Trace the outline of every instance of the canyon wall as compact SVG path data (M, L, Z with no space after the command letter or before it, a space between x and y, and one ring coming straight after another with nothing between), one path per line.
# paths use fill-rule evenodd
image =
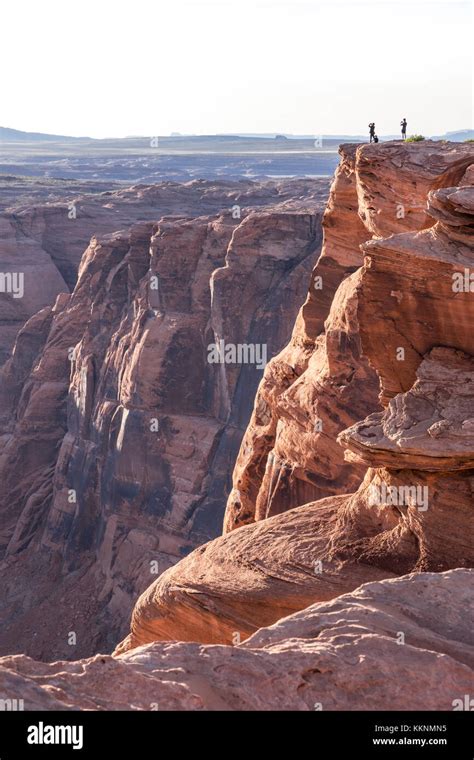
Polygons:
M240 219L229 212L216 216L165 216L159 221L142 221L123 231L93 238L82 259L74 292L59 295L55 304L32 316L19 333L12 357L4 366L0 380L0 469L3 485L0 501L0 539L2 584L0 608L4 622L0 636L0 648L6 652L24 651L38 658L74 658L112 647L125 632L134 599L157 575L195 547L220 533L232 468L262 374L262 360L277 353L286 342L321 244L321 182L305 196L305 183L290 184L300 195L292 198L289 187L281 192L282 202L261 210L246 209ZM266 356L238 358L230 363L210 363L209 346L224 344L259 348ZM261 196L269 200L268 187Z
M337 215L336 195L341 182L348 250L352 232L362 267L347 271L335 293L322 335L314 336L327 306L318 306L313 287L299 315L290 345L269 364L258 393L252 420L244 438L234 474L234 490L228 505L225 535L194 551L152 584L136 603L129 635L116 652L165 638L227 644L237 635L242 638L316 602L333 599L365 583L416 571L440 571L474 565L472 530L473 487L474 323L473 277L474 200L472 147L434 144L389 144L342 148L343 158L325 217L325 242L311 282L323 270ZM347 174L354 185L353 223L349 224ZM368 240L361 244L363 222ZM465 287L455 285L460 276Z
M48 180L26 181L11 176L3 179L0 198L0 276L23 275L23 294L13 293L1 284L0 293L0 366L10 355L18 332L28 319L41 309L52 304L58 294L72 291L76 283L79 264L91 237L127 228L138 221L158 221L164 214L182 217L227 213L230 217L237 206L243 218L250 208L275 207L282 204L291 205L295 200L319 203L326 196L327 180L243 181L210 181L196 180L183 184L169 181L151 185L138 185L121 189L107 190L105 183L82 182L76 191L73 183ZM20 201L24 196L30 196L29 201Z
M228 214L141 222L128 230L94 238L82 259L77 286L28 320L0 377L2 443L0 465L4 486L1 507L3 649L9 653L0 659L0 688L11 699L25 699L25 709L253 710L466 709L474 662L471 631L473 570L474 378L474 157L471 146L445 143L397 144L344 146L324 220L324 244L315 268L309 272L320 241L318 212L295 200L272 210L251 211L236 223ZM284 343L296 318L290 342L269 364L260 383L254 365L208 364L206 348L216 342L268 344L270 356ZM254 408L238 457L222 535L189 551L219 529L223 515L222 485L229 474L256 393ZM76 658L109 648L123 630L131 599L158 574L136 602L129 633L112 655ZM57 656L74 662L41 663L14 653L20 649L47 660ZM308 295L298 315L296 299L303 298L310 280Z

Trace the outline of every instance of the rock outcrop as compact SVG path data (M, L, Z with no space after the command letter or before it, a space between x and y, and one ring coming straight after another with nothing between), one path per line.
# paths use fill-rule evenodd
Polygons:
M394 254L397 241L385 236L432 227L438 216L432 205L426 209L426 199L430 189L458 184L473 184L466 172L474 159L472 146L427 141L421 144L345 145L340 147L341 158L323 220L324 240L321 255L313 271L308 297L300 312L289 345L268 365L256 398L254 412L242 444L233 475L233 489L229 497L224 528L228 531L317 499L354 490L364 476L364 469L354 462L346 463L335 439L342 430L376 409L379 379L371 366L373 353L387 350L387 345L401 345L400 338L386 328L397 318L401 331L411 335L412 325L405 327L397 299L405 292L402 308L406 312L411 298L404 286L407 275L426 279L426 259L417 259L418 238L405 238L405 247ZM338 286L362 265L364 255L359 246L373 236L373 244L393 250L391 261L397 276L373 265L363 284L370 289L369 277L378 307L360 330L358 321L365 317L358 304L359 292L350 281ZM424 319L427 338L420 353L407 345L407 349L419 362L430 344L431 312L428 301L436 287L441 261L437 265L436 275L425 285L426 295L418 313L411 312L414 321ZM463 321L464 298L459 298L452 322L439 329L439 344L462 347L463 339L450 343L455 321ZM435 296L440 302L450 287L448 273L444 270L443 292ZM455 240L460 266L467 256L462 251L466 244ZM413 384L413 365L407 359L403 369ZM394 379L401 370L394 358L388 369ZM393 393L411 387L395 385ZM461 207L456 213L463 217Z
M474 323L474 300L470 287L456 290L457 273L466 277L466 267L473 259L474 186L430 190L428 209L433 226L421 219L425 229L372 239L363 245L364 265L343 280L334 298L323 339L316 340L315 349L281 398L266 375L261 387L251 425L242 446L236 477L241 476L242 451L253 465L262 452L254 430L264 394L274 402L265 408L267 424L275 423L274 448L260 486L272 495L265 511L259 511L260 492L253 480L254 510L245 517L249 523L198 549L164 574L139 598L132 617L131 632L119 651L159 639L180 638L205 642L228 642L236 630L243 637L315 602L330 599L353 590L362 583L415 571L435 571L474 566L474 547L472 539L473 471L474 346L470 328ZM332 444L303 434L321 419L331 419L330 435L336 435L338 426L368 402L373 401L365 421L350 426L338 436L351 476L366 472L355 493L344 493L344 481L331 478ZM360 147L356 158L375 186L377 174L367 171L368 154L384 165L380 155L396 156L398 151L413 151L415 166L423 158L430 167L430 155L405 146ZM311 481L311 466L328 476L330 496L295 508L295 502L310 495L305 485L298 491L297 480ZM272 364L270 372L277 376L284 357L311 353L300 338L304 319L300 313L290 346ZM286 445L290 467L276 476L267 472L274 467L274 453ZM380 397L386 408L378 412L370 373L380 378ZM464 158L456 167L458 182L469 180ZM454 169L443 172L452 182ZM370 197L364 184L363 204ZM349 388L345 368L351 367Z
M241 219L228 214L139 222L126 231L95 237L83 257L74 293L60 295L55 304L32 317L19 334L12 358L6 364L1 375L0 538L2 585L0 605L4 622L0 637L3 652L24 651L39 658L76 657L111 648L125 632L134 600L154 577L197 546L220 533L232 468L266 359L278 352L288 339L297 308L306 291L308 278L321 244L321 212L312 195L278 203L273 210L246 211ZM210 347L223 345L246 348L246 354L212 364Z
M454 710L472 690L474 653L470 623L473 614L472 583L473 570L455 570L440 574L424 573L365 585L330 602L316 604L255 633L247 642L230 646L175 642L155 642L114 658L104 654L74 662L40 663L21 655L0 658L0 699L23 700L24 710L229 710L324 710Z

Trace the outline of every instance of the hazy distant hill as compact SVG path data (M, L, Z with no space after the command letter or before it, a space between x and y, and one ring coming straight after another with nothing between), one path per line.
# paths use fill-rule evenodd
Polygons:
M28 132L4 127L0 127L0 140L8 142L56 142L73 141L75 142L85 138L81 138L59 135L54 135L42 133Z
M232 149L243 150L250 149L291 150L306 149L314 146L315 135L301 135L281 133L230 133L210 135L190 135L175 133L169 136L159 136L160 148L174 148L187 150L200 149ZM7 143L48 143L52 142L63 143L94 143L96 147L133 148L150 148L151 136L130 136L123 138L113 138L95 139L87 137L75 137L23 131L10 128L0 127L0 141ZM339 144L349 142L365 142L368 135L326 134L322 136L322 149L332 148L336 149ZM460 142L474 138L474 131L470 129L449 132L445 134L433 136L432 139ZM382 141L399 139L399 134L379 136Z
M433 137L433 139L443 139L455 142L462 142L469 139L474 139L474 130L470 129L448 132L443 135Z

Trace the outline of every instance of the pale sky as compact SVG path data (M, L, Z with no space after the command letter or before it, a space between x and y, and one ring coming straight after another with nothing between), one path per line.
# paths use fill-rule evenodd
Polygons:
M0 5L0 125L24 130L97 137L136 135L164 135L174 132L209 134L225 132L279 132L321 135L365 133L368 121L375 121L378 135L397 132L401 117L408 118L408 133L437 134L472 126L472 3L453 0L329 0L82 0L76 3L63 0L7 0Z

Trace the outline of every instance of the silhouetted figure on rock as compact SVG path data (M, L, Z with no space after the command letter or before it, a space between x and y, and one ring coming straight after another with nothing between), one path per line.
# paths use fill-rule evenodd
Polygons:
M375 124L376 123L372 122L367 126L369 126L369 130L370 142L373 142L375 135Z
M401 130L402 140L406 140L407 122L406 118L402 118L404 119L400 122Z

